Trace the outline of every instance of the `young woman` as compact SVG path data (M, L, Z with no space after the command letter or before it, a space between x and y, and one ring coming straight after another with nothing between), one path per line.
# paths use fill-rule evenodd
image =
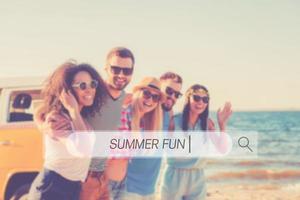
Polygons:
M232 112L230 103L226 103L223 110L219 109L217 115L219 127L222 135L218 136L212 132L205 132L209 130L213 131L215 130L213 121L209 119L209 103L210 99L208 90L203 86L196 84L189 88L186 93L186 101L184 107L183 112L174 116L175 130L178 131L201 131L200 134L204 134L205 138L209 138L216 147L217 150L221 152L226 152L227 138L225 132L226 124ZM205 181L203 169L205 165L205 160L202 158L188 158L184 159L176 158L169 158L167 162L167 166L164 177L164 181L162 187L162 200L172 199L173 200L180 200L185 199L194 200L205 199L206 191Z
M163 95L160 89L160 82L156 78L148 77L135 87L134 86L131 102L129 105L125 105L122 112L121 125L119 129L121 131L128 131L128 130L137 132L150 131L161 131L162 115L161 104L163 101ZM125 182L125 187L120 199L124 200L141 199L155 199L154 194L155 187L161 163L161 158L133 158L129 160Z
M48 133L44 134L45 138L45 160L43 169L36 178L31 187L29 198L31 200L74 200L79 199L80 194L81 184L86 179L90 162L90 158L86 157L78 157L74 155L69 151L67 143L67 137L75 131L89 131L91 128L84 118L100 110L102 104L106 97L106 89L103 81L95 69L87 64L80 64L78 65L74 62L67 62L58 68L48 79L45 87L42 92L43 96L43 105L39 111L42 115L45 121L50 120L55 120L52 116L59 116L69 121L70 125L69 130L58 134L52 134ZM48 131L57 131L60 129L56 128Z

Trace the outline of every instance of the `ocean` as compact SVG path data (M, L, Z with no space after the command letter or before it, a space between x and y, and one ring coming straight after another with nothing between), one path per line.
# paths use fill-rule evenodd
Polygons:
M256 131L258 134L258 154L257 158L245 159L240 160L236 159L227 159L209 160L205 169L205 173L207 178L207 182L211 184L216 183L226 184L231 183L260 183L283 184L300 183L300 112L292 112L288 111L282 112L272 112L234 112L229 122L227 128L229 135L231 131ZM211 118L216 119L216 113L211 113Z

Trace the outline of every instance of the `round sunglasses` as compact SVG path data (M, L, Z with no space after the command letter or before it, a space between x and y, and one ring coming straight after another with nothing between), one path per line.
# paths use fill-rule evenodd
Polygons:
M144 89L143 92L143 98L148 99L152 98L153 102L157 102L160 101L161 97L159 94L153 94L148 90Z
M98 86L98 82L97 80L93 80L89 83L83 82L76 83L71 86L74 88L79 88L81 90L85 90L89 87L93 89L97 88Z

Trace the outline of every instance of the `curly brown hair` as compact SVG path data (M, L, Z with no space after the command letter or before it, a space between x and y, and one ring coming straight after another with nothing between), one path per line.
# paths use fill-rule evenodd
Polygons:
M51 76L46 80L44 89L42 90L43 102L42 106L40 110L40 115L44 118L46 114L52 111L55 111L59 113L64 113L68 114L68 111L64 107L59 99L60 94L63 90L71 92L76 98L76 96L72 86L75 75L79 72L84 71L88 73L93 79L98 81L98 86L96 90L95 98L93 104L90 106L82 107L81 114L83 117L92 116L97 112L99 112L107 96L107 91L106 86L103 80L96 70L90 65L85 63L81 64L77 64L75 60L71 60L64 63L55 70Z

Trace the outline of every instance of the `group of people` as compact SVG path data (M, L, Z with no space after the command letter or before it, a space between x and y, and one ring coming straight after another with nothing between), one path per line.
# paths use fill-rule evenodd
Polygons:
M205 199L206 193L205 179L203 171L205 164L205 158L167 158L166 163L166 168L162 174L162 180L159 197L156 193L157 183L161 171L162 158L99 158L95 157L89 158L72 157L67 149L66 140L72 132L89 131L154 131L163 131L167 132L178 131L201 131L205 134L215 130L215 124L209 117L209 109L210 95L206 87L198 84L193 85L184 93L185 101L183 111L175 115L172 109L177 100L181 97L182 79L178 74L171 72L164 73L160 78L146 77L137 85L133 89L132 93L126 94L124 90L131 80L134 71L135 59L133 54L128 48L118 47L112 49L107 55L105 67L107 77L104 81L97 71L90 64L79 64L72 60L65 63L58 67L48 79L42 92L43 102L40 108L36 111L35 122L44 135L45 141L45 157L44 167L32 184L29 195L30 200L127 200L150 200L159 199L163 200L200 199ZM218 125L222 134L218 137L212 137L218 149L222 149L225 143L224 136L227 122L232 112L230 103L225 103L224 107L217 112Z

